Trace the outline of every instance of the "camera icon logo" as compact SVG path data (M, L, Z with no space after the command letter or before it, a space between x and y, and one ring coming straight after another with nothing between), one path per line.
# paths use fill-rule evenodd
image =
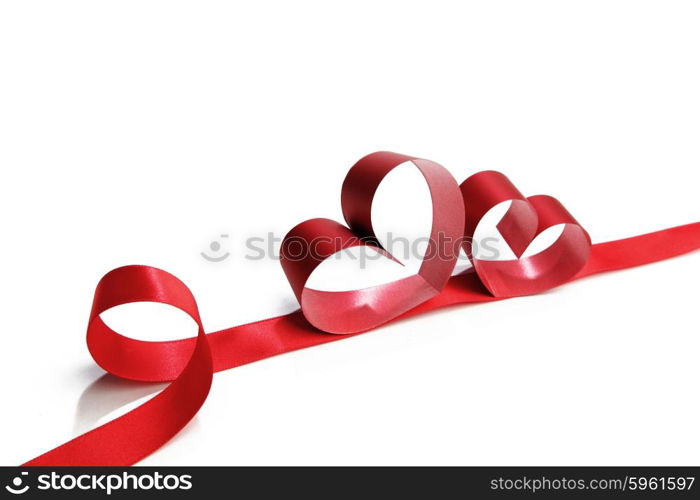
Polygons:
M12 485L6 485L5 487L7 491L13 494L19 495L25 493L29 488L29 484L22 487L23 481L23 477L28 475L28 472L21 472L21 475L16 477L12 479Z

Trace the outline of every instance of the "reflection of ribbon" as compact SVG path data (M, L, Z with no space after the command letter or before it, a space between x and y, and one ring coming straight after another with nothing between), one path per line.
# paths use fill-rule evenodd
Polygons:
M185 284L165 271L145 266L127 266L110 271L98 284L88 327L87 342L92 356L103 369L119 377L140 381L173 381L163 391L139 407L24 464L40 466L75 465L130 465L147 456L174 436L197 412L209 393L213 373L286 352L344 338L330 333L356 334L393 320L450 305L492 301L514 296L532 294L589 275L641 265L677 256L700 248L700 222L627 239L592 245L586 232L556 199L546 196L523 197L504 175L494 172L479 172L458 186L450 174L436 163L391 153L375 153L360 160L350 171L343 185L341 203L348 227L326 219L312 219L293 228L282 243L282 266L301 305L301 311L208 334L203 331L195 299ZM365 289L338 292L320 291L305 287L307 279L322 260L345 248L367 244L395 261L381 246L373 231L371 217L372 199L382 179L395 167L410 160L421 172L430 189L433 206L433 223L428 248L417 275ZM111 330L102 320L99 314L117 305L143 300L173 305L190 315L199 327L197 337L175 341L149 342L130 339ZM489 262L472 255L469 243L481 219L494 205L511 200L510 207L496 227L519 259ZM561 235L548 249L534 255L522 256L526 248L544 229L563 224ZM450 278L461 246L472 259L475 272Z

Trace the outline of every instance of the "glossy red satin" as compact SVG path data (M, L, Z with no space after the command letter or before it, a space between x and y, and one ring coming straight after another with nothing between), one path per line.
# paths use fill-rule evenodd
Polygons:
M455 267L463 235L464 211L458 184L447 170L437 163L389 152L377 152L362 158L350 170L343 184L341 195L341 205L348 227L327 219L312 219L298 225L289 232L282 242L281 263L306 318L312 325L325 332L345 334L361 332L381 325L433 297L442 290ZM353 246L366 245L375 247L390 259L397 260L381 247L374 232L371 216L372 203L378 187L387 174L400 165L410 161L422 174L429 188L432 202L432 225L428 248L417 275L381 285L350 291L320 291L306 287L307 280L322 261L340 251Z
M485 171L473 175L464 181L460 186L467 215L465 230L466 241L465 248L480 279L493 296L508 297L533 294L558 286L568 281L584 267L590 254L591 242L588 234L558 200L550 196L540 195L525 198L505 175L494 171ZM471 242L476 230L486 213L497 205L506 201L512 202L497 227L500 233L516 255L516 260L484 260L471 255ZM532 241L545 230L563 223L563 230L555 242L542 252L527 257L521 256Z
M88 348L96 362L108 372L121 377L136 380L173 380L169 386L147 402L122 416L76 438L28 462L23 465L116 465L133 464L164 444L183 427L196 414L208 395L212 380L213 368L209 343L203 329L194 297L184 283L165 271L145 266L128 266L113 270L103 277L96 289L87 335ZM125 337L108 328L99 315L106 310L121 304L142 301L158 302L172 305L187 313L198 325L198 337L172 342L144 342Z
M313 219L296 226L283 242L283 268L301 305L301 311L208 334L204 333L194 297L183 283L165 271L145 266L129 266L116 269L104 276L97 286L87 334L88 349L97 363L115 376L142 381L173 381L165 390L137 408L24 464L35 466L86 465L131 465L156 450L171 438L195 415L208 395L213 373L287 352L348 337L327 332L356 334L381 324L450 305L486 302L540 291L585 276L643 265L700 249L700 222L631 238L591 245L587 234L558 201L546 196L524 198L503 174L485 171L469 178L460 187L444 168L435 163L392 153L376 153L363 158L350 171L343 186L341 202L348 228L328 219ZM391 169L409 160L420 170L429 186L433 202L433 238L441 231L458 236L471 235L486 212L501 201L512 200L511 208L497 227L519 259L511 261L473 261L477 272L451 277L458 247L451 244L442 249L447 258L426 257L418 275L369 289L341 292L321 292L305 288L307 279L322 260L341 249L361 244L374 246L383 251L376 241L371 222L371 203L379 183ZM197 337L175 341L149 342L130 339L109 329L99 315L111 307L140 300L170 304L188 313L199 326ZM534 237L547 227L565 223L563 234L551 247L534 256L523 258L522 254ZM314 247L313 252L295 256L293 245Z

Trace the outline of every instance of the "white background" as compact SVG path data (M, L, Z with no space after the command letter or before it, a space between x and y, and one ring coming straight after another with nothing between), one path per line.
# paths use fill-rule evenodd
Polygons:
M448 167L458 180L484 168L505 171L525 194L548 193L561 199L598 242L700 220L697 192L700 179L700 6L695 2L596 1L574 2L299 2L139 2L3 2L0 7L0 296L2 327L0 342L0 464L16 465L119 413L163 386L126 383L102 374L85 349L84 334L95 283L111 268L136 262L164 268L182 278L195 293L208 332L293 310L297 305L277 260L247 261L245 239L272 231L280 236L302 219L318 216L340 219L339 192L347 168L361 156L376 150L391 150L433 159ZM583 280L537 296L426 314L355 338L270 359L216 375L211 395L194 421L170 443L141 463L151 465L188 464L699 464L700 422L697 308L700 257L697 253L658 264ZM125 332L143 338L177 337L189 331L171 311L141 309L112 319L132 326ZM224 232L230 257L216 265L199 254ZM419 193L387 203L395 213L421 206ZM394 182L393 194L412 193Z

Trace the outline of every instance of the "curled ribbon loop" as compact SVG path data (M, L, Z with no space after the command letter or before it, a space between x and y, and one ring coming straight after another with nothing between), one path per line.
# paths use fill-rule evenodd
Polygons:
M173 437L197 412L209 393L213 373L290 351L330 342L344 337L327 333L356 334L395 319L452 305L487 302L514 296L535 293L584 276L643 265L700 249L700 222L625 239L592 245L588 234L556 199L542 195L525 198L502 173L488 171L475 174L459 186L448 171L436 163L394 153L382 152L368 155L351 168L343 185L341 203L347 227L329 219L311 219L290 230L282 245L282 264L302 311L205 334L194 297L184 283L165 271L147 266L126 266L107 273L97 286L86 340L93 359L104 369L115 376L140 381L173 381L166 389L139 407L24 464L38 466L91 465L130 465L147 456ZM337 251L365 244L374 248L388 258L394 259L379 243L372 227L371 206L378 186L390 171L405 162L411 162L426 179L432 200L433 216L429 246L417 275L369 288L340 292L321 291L307 288L307 281L319 264ZM106 310L127 303L144 301L165 303L185 311L198 325L197 337L175 341L149 342L131 339L111 330L99 316ZM517 258L509 261L489 261L472 254L468 244L488 210L505 201L512 202L497 227ZM550 247L532 256L523 255L530 243L546 229L563 223L562 233ZM476 272L451 277L461 244L471 259Z
M389 152L377 152L364 157L351 168L343 184L341 198L343 214L349 228L329 219L312 219L299 224L289 232L282 242L281 263L306 318L312 325L326 332L344 334L369 330L394 318L437 295L445 286L457 261L464 227L464 213L458 184L445 168L434 162ZM371 215L372 201L381 182L390 171L409 160L420 171L429 187L433 209L431 234L424 259L417 274L400 280L358 290L344 291L321 291L306 287L308 279L320 263L332 255L347 248L362 245L374 247L389 258L396 260L382 248L373 229Z
M483 171L471 176L460 185L466 212L465 236L465 248L482 283L496 297L510 297L538 293L565 283L573 277L585 266L591 251L591 241L588 234L558 200L550 196L540 195L525 198L504 174L493 171ZM471 246L466 243L472 241L476 230L489 210L504 201L511 201L510 206L498 224L497 228L516 256L516 260L485 260L471 254ZM560 224L564 225L562 232L555 242L543 251L531 256L522 256L531 242L545 230Z
M168 387L147 402L122 416L34 459L24 465L121 465L135 463L165 443L183 427L197 412L207 397L212 381L212 361L208 341L203 329L194 297L184 283L165 271L147 266L126 266L112 271L105 275L97 286L88 328L87 341L90 352L97 363L108 372L124 378L143 381L173 381ZM197 337L180 341L160 342L146 342L128 338L113 331L100 319L100 314L113 307L128 303L146 301L164 303L178 308L187 313L198 325Z

